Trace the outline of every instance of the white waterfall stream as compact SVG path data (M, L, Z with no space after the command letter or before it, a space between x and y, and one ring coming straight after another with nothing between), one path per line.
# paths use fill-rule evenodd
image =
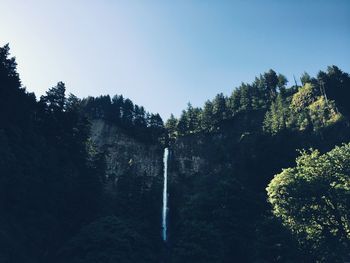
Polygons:
M167 183L167 171L168 165L167 167L168 159L168 155L169 153L168 148L165 148L164 151L163 159L164 169L164 174L163 193L163 199L162 218L162 237L164 242L168 241L167 240L167 222L168 202Z

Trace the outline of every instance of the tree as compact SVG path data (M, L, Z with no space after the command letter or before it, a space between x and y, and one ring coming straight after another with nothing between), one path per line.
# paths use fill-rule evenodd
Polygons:
M66 101L65 92L66 91L65 84L62 82L58 82L57 85L49 89L46 93L46 95L41 97L41 101L46 104L47 108L50 112L62 112L65 108Z
M288 82L287 78L283 75L282 74L278 74L278 83L277 85L279 89L284 88Z
M177 127L178 120L175 118L173 114L171 114L169 119L166 122L165 126L167 130L170 141L172 141L172 142L176 139L177 135L176 127Z
M144 131L147 126L146 115L146 113L144 107L140 107L137 105L135 105L134 110L134 124L135 128L140 130Z
M331 66L327 68L327 72L320 71L317 76L318 82L322 91L323 89L324 96L335 101L337 106L339 107L339 111L341 112L349 118L350 116L350 107L348 102L350 95L350 78L349 74L345 73L335 66Z
M311 83L311 79L310 75L306 72L304 72L301 77L300 79L303 86L304 85L307 83Z
M33 118L35 114L33 114L36 106L36 99L34 93L27 93L23 87L22 87L18 72L17 71L17 65L16 61L14 57L10 57L10 49L8 43L6 45L0 48L0 122L0 126L5 126L10 122L16 123L18 125L22 125L24 126L29 125L28 121Z
M268 199L272 206L273 212L298 238L301 245L312 250L319 258L323 262L343 262L350 259L350 187L350 144L346 144L340 147L336 147L329 152L322 154L315 149L310 152L302 151L301 156L296 159L297 166L293 168L284 169L280 174L276 175L267 187Z
M188 121L187 112L184 110L183 110L181 115L177 124L177 131L180 136L183 136L188 134Z
M122 111L124 103L124 99L122 95L118 96L119 95L115 95L112 99L112 106L114 114L114 119L116 123L120 124L120 121L122 117L123 112Z
M21 87L21 82L19 78L19 75L17 71L17 65L16 61L14 57L9 57L10 55L10 49L9 44L7 44L2 47L0 47L0 78L2 85L0 91L1 92L2 92L6 89L14 89L14 87Z
M79 112L81 109L81 100L73 94L70 93L67 99L66 100L66 110L71 112L74 111Z
M226 101L226 97L222 94L224 93L219 93L221 94L217 94L213 101L213 107L214 123L216 124L220 122L225 119L226 119L227 113Z
M122 122L123 124L126 128L130 128L132 126L133 120L134 110L134 106L133 102L129 99L125 99L124 102L124 104L122 106L122 110L123 114L122 117Z
M254 108L268 108L271 104L272 101L276 98L277 94L277 87L279 83L279 78L278 77L276 73L276 72L271 69L269 71L264 73L264 74L259 76L259 78L255 78L255 80L251 86L256 90L254 97L256 97L259 103L253 103L259 106ZM250 100L252 101L253 93L252 95L252 90L250 90ZM280 84L282 85L283 82L282 79Z
M279 83L280 84L284 85L286 81L285 77L283 80L279 78L274 70L270 69L268 72L264 73L263 77L266 88L269 93L270 99L274 99L276 95L276 89ZM281 83L279 82L282 81Z
M232 114L233 115L239 111L241 107L240 100L241 92L239 88L238 88L234 90L228 100L228 107L229 107Z
M150 115L148 120L149 130L151 134L151 139L154 143L155 142L162 137L163 137L165 129L164 128L164 124L162 119L158 113L156 114L152 114Z
M252 86L242 83L242 84L240 87L240 99L239 103L240 107L240 110L247 111L253 110L252 109L252 98L253 100L252 91Z
M201 120L202 128L204 131L209 132L213 130L214 117L213 106L212 102L209 100L208 99L205 103L201 116Z
M342 119L342 115L337 111L334 101L326 99L326 96L318 89L316 85L310 83L306 83L303 87L300 87L298 91L292 97L290 108L291 112L290 119L289 123L297 129L304 130L312 127L313 131L317 131L323 128L336 123Z
M282 93L279 93L276 99L271 105L270 110L266 113L263 126L264 130L272 134L275 134L282 130L286 129L287 127L287 122L290 114L288 105Z
M336 109L334 101L327 101L323 96L319 96L317 100L308 107L309 115L313 125L314 130L320 130L321 128L329 126L338 122L342 119L342 115L337 112Z
M195 133L199 131L200 131L201 125L201 121L200 117L201 113L201 109L197 108L195 108L190 104L192 103L188 103L187 110L187 127L188 133Z

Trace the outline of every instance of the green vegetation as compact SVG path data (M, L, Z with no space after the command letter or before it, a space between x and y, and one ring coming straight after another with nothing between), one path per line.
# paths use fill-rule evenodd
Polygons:
M111 195L106 189L111 183L105 176L105 158L103 153L98 152L89 140L90 132L86 101L82 101L73 95L66 96L66 89L64 83L60 82L37 101L34 94L27 92L21 85L14 58L9 58L9 46L0 47L0 214L0 263L27 262L109 262L114 259L120 262L152 262L159 254L160 238L157 234L160 209L154 200L161 191L156 185L144 189L142 179L131 175L133 168L130 164L130 172L121 176L118 194ZM146 129L147 143L158 141L162 123L159 115L150 115L145 126L138 123L146 120L137 118L140 109L132 104L130 100L123 100L119 98L123 103L122 128L131 125L129 135L137 137L142 126ZM101 98L95 100L96 114L108 114ZM113 235L114 240L109 240L112 235L104 228L107 227L119 235ZM128 118L132 118L132 122L128 123ZM153 256L147 257L146 252ZM100 251L101 246L106 248Z
M165 135L165 131L163 121L159 114L152 114L145 111L144 107L136 105L129 99L124 99L122 95L116 95L111 99L109 95L93 98L95 97L89 97L80 101L83 114L90 119L102 119L120 127L129 135L136 138L141 141L147 143L155 143Z
M350 172L350 144L346 144L341 147L336 147L329 152L322 154L316 150L309 152L302 152L300 157L297 158L297 167L285 169L272 180L267 189L269 200L273 208L274 214L282 220L283 224L295 234L302 247L310 250L323 262L344 262L350 256L349 252L350 244Z
M333 65L325 72L319 71L317 78L312 78L305 72L301 79L302 86L287 87L287 79L271 70L257 78L250 84L243 84L232 92L230 98L219 93L212 101L208 100L202 108L193 108L190 103L178 120L172 116L166 123L169 136L170 146L174 148L174 156L179 155L191 160L192 156L199 156L203 161L203 168L198 170L191 168L191 161L187 161L187 170L182 174L183 169L179 160L173 161L172 166L178 176L171 190L171 229L173 246L171 258L171 262L343 262L350 259L349 250L349 182L350 175L347 169L348 146L339 147L324 155L319 153L329 151L336 145L350 141L349 116L347 105L344 101L344 97L350 98L350 76ZM285 170L270 183L268 191L272 209L265 202L265 189L275 174L280 172L282 168L293 166L296 159L298 168ZM297 157L297 150L311 147L320 149L309 156L304 151L302 157Z
M203 263L256 262L350 262L350 125L350 76L335 66L319 72L316 79L305 73L301 77L301 84L288 87L286 77L271 70L257 77L252 83L242 83L229 97L219 93L213 100L206 101L202 109L189 104L178 119L171 115L164 126L160 114L150 114L142 107L119 95L80 99L72 95L66 95L65 83L60 82L39 99L23 88L17 72L15 59L10 57L8 44L0 50L0 263L35 262L107 263L112 262L198 262ZM169 171L169 242L163 245L161 238L161 177L135 176L134 159L128 162L126 171L117 177L105 177L105 153L97 151L90 139L90 120L102 119L135 140L135 144L155 145L160 148L166 145L170 148Z
M270 134L275 134L286 129L291 130L300 131L309 130L318 131L342 121L344 116L349 116L349 109L343 98L350 95L348 90L344 86L349 85L350 79L348 74L344 73L335 66L327 68L327 72L319 72L317 79L311 77L305 72L301 79L303 86L294 86L287 88L287 79L282 75L270 70L259 77L251 84L242 83L241 86L234 90L231 96L226 97L222 94L218 94L212 101L208 100L205 104L203 108L195 108L189 103L187 109L183 111L179 119L175 119L173 115L165 125L169 132L171 138L179 137L191 134L202 132L208 133L218 130L223 122L233 120L239 113L248 113L254 111L265 111L266 113L264 122L262 126L264 131ZM333 100L337 97L337 101Z

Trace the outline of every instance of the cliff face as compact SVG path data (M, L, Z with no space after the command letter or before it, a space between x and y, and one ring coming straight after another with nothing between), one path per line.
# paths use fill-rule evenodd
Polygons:
M215 174L222 169L231 169L235 166L239 165L236 160L241 159L242 155L247 155L249 158L254 157L254 153L248 149L257 144L256 132L261 128L261 124L264 118L265 111L257 111L247 114L238 114L234 119L222 122L220 126L214 131L210 133L202 133L192 134L177 138L175 142L170 145L170 178L174 180L180 177L185 178L189 176L193 176L211 173Z
M183 177L194 176L203 172L207 163L206 157L203 155L205 146L203 138L200 138L200 136L190 136L177 139L175 143L170 146L169 165L169 181L177 181L178 177Z
M162 174L163 164L162 160L163 150L161 145L150 145L136 140L125 133L126 132L114 125L110 124L103 120L99 119L91 120L91 140L96 146L98 150L106 153L107 177L115 177L117 178L132 168L132 172L137 176L143 176L150 177L150 180Z

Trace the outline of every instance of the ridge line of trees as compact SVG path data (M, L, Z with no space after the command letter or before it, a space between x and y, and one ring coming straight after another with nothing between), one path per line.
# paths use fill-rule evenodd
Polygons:
M223 123L232 120L239 114L257 111L265 112L265 117L261 127L266 133L275 134L286 129L303 131L304 130L311 130L316 131L339 122L350 116L350 108L346 98L349 98L350 92L346 87L350 87L350 79L349 74L345 73L335 66L329 66L326 72L321 71L317 74L317 78L312 78L305 72L301 77L302 86L295 86L287 87L288 82L285 76L274 71L270 70L256 78L251 84L243 83L233 91L230 96L225 96L221 93L217 94L213 100L207 100L202 108L198 107L193 107L189 102L186 110L183 111L179 118L175 118L173 114L166 122L165 126L167 130L170 141L174 141L178 137L184 136L197 133L210 133L219 130Z
M126 99L121 95L116 95L111 98L108 94L103 96L95 97L88 97L81 100L82 112L90 119L102 119L120 127L128 134L146 143L158 143L165 135L165 130L163 121L158 113L155 114L147 112L144 107L133 103L130 99L126 98Z

